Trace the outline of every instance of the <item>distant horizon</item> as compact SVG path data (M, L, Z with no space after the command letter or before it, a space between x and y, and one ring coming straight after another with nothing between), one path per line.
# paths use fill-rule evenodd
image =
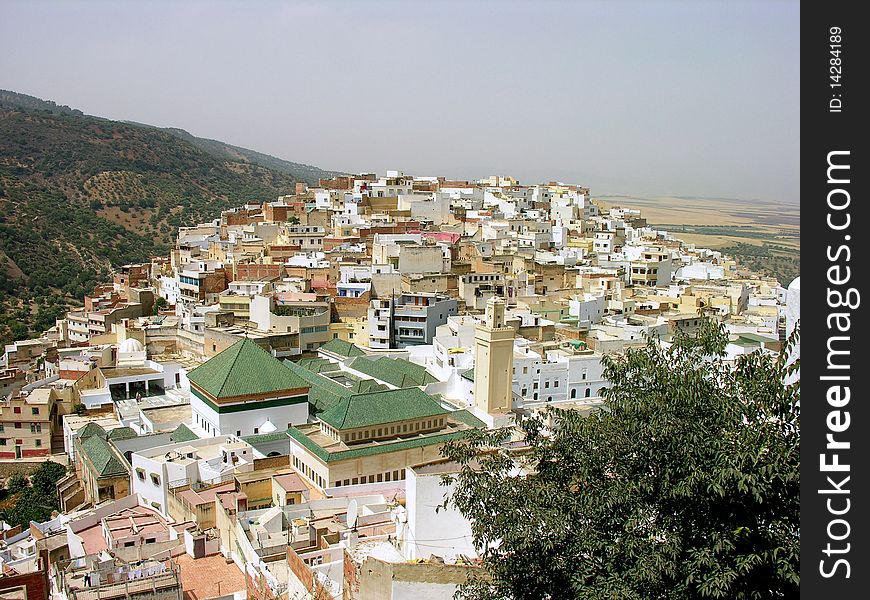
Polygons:
M737 199L799 204L799 3L783 1L715 3L655 2L505 3L497 6L484 2L440 5L406 4L388 1L332 3L188 3L24 2L9 0L0 7L0 68L5 88L76 108L90 115L184 131L290 161L348 173L399 169L411 174L436 174L463 179L509 174L524 182L561 181L590 187L595 194Z

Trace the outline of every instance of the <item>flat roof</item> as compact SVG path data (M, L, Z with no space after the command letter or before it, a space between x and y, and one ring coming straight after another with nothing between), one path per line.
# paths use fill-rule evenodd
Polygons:
M244 591L246 587L245 576L233 561L229 562L220 554L195 559L184 552L175 559L180 568L181 582L185 598L208 598L228 595L235 592Z

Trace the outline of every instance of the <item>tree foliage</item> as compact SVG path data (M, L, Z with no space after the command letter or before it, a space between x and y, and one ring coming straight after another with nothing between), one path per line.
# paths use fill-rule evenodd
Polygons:
M550 410L544 418L528 418L516 426L529 445L521 454L500 444L508 437L507 431L483 432L445 446L445 455L463 465L459 473L445 480L457 484L451 502L471 520L474 540L484 562L486 576L472 579L457 594L467 599L676 599L701 598L768 599L797 595L799 580L799 383L784 383L800 362L788 367L783 357L757 352L727 363L723 354L727 338L722 327L705 320L696 336L679 334L669 348L651 339L645 347L606 359L605 375L612 385L603 393L608 408L585 417L574 411Z
M12 526L19 525L26 529L31 521L42 522L51 518L53 511L59 510L59 502L55 484L66 474L67 470L63 465L50 461L45 461L29 476L29 486L27 479L22 475L16 474L11 477L7 484L8 496L18 495L13 506L0 512L0 517Z

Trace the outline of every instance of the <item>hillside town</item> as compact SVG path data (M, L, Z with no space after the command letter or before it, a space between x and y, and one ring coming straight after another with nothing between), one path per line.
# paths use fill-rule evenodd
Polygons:
M697 329L705 316L721 323L729 335L726 360L757 351L779 353L800 317L800 280L780 281L748 271L722 252L689 244L647 223L641 211L599 203L585 187L556 182L528 186L507 175L462 182L386 171L321 179L317 186L297 183L294 193L238 206L209 222L180 227L171 254L119 268L42 336L6 345L0 360L0 460L7 462L55 461L69 468L56 485L60 509L48 521L0 526L0 593L9 598L64 599L331 599L448 598L481 565L468 519L445 501L453 489L442 480L460 467L442 456L443 445L479 429L498 429L552 407L586 414L604 407L605 357ZM523 439L505 442L521 454Z

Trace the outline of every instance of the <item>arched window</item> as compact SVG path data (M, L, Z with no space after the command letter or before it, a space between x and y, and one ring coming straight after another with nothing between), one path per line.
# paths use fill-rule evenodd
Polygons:
M571 391L570 398L572 399L576 398L576 388L572 388Z
M585 397L590 397L591 393L591 389L587 388L585 391Z

